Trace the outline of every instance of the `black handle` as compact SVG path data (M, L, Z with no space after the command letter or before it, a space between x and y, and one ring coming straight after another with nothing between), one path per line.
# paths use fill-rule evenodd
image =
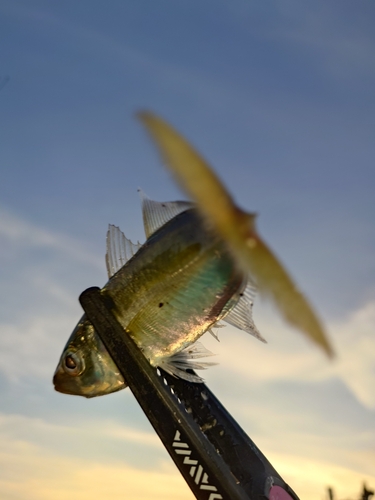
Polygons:
M260 451L207 387L203 384L196 384L172 377L161 370L153 368L130 337L124 334L124 330L108 308L98 288L93 286L80 295L80 302L88 318L91 322L158 435L197 499L202 500L259 500L264 499L299 500L295 494L282 479Z

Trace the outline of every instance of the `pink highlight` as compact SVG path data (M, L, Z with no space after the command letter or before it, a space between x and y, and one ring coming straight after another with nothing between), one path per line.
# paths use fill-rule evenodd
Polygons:
M273 486L270 491L269 500L293 500L293 499L284 489L279 486Z

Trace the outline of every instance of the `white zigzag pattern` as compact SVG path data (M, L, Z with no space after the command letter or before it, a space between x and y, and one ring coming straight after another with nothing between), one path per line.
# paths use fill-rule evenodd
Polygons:
M185 456L183 462L185 464L191 466L189 472L190 476L194 478L194 482L198 485L201 490L206 490L212 492L208 498L208 500L222 500L223 498L221 494L217 493L217 488L214 486L209 484L208 477L207 473L205 473L203 467L199 464L197 460L190 459L191 451L187 443L181 442L180 433L177 429L172 446L175 448L176 455L177 454Z

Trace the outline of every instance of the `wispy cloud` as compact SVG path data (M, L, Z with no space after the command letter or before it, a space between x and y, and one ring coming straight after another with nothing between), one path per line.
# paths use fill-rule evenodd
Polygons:
M364 480L369 484L373 484L375 480L375 476L371 474L367 475L361 471L335 465L323 460L316 460L298 457L286 454L272 454L271 461L280 463L279 472L289 483L298 494L301 499L308 500L327 499L327 493L326 488L329 486L333 487L337 498L358 498L361 486Z
M67 235L56 233L38 226L16 216L3 208L0 207L0 238L4 239L6 243L24 251L34 247L52 249L73 258L78 261L83 261L96 267L102 269L103 265L103 261L89 251L82 242L76 240Z
M206 335L203 342L210 350L222 354L218 360L222 368L235 376L258 382L287 381L297 380L308 382L319 382L332 379L340 379L349 389L362 405L375 410L375 394L374 390L375 378L375 301L369 300L357 310L349 312L342 320L326 325L332 339L336 355L335 359L331 362L319 351L305 340L295 331L279 321L267 306L258 310L255 318L261 332L269 342L266 346L250 338L244 338L244 333L235 332L230 326L221 332L222 344L216 344Z
M154 435L117 425L110 421L102 421L100 425L85 422L77 425L73 428L49 423L41 419L33 419L16 415L0 415L0 489L3 500L40 500L63 499L72 494L78 500L95 500L108 497L120 500L125 495L127 499L191 499L192 495L172 463L157 444ZM324 489L327 485L333 486L338 494L357 496L359 486L364 479L371 483L375 481L375 477L362 471L336 465L326 460L297 456L285 448L284 452L269 451L268 457L277 467L282 476L287 480L304 500L317 500L320 491L323 499ZM136 453L137 448L141 448L144 457L147 449L148 463L145 467L133 465L122 458L108 461L108 455L103 448L104 440L120 439L121 445L130 457L129 449ZM107 431L114 425L115 432ZM374 459L373 454L367 457L370 461Z
M292 0L278 5L278 12L282 20L274 26L270 25L258 33L258 37L276 40L280 42L289 42L294 50L308 50L311 63L324 70L329 74L337 78L352 80L357 78L361 75L375 74L375 67L373 55L375 47L372 35L371 11L372 7L359 9L354 6L338 11L335 5L320 1L307 5L302 5L298 1ZM350 8L353 8L352 17L350 13Z
M67 235L55 233L21 219L3 209L0 209L0 257L3 263L0 294L1 298L0 313L0 370L13 382L25 376L51 377L63 346L81 314L74 286L74 277L88 273L96 275L100 270L104 273L104 258L100 259L88 249L85 243L76 240ZM43 362L41 362L41 352L43 352Z
M38 377L51 381L59 356L79 316L61 315L37 316L21 320L15 324L0 323L1 332L0 343L0 371L4 373L11 382L16 382L23 378Z
M15 442L8 440L2 443L2 450L0 454L1 471L0 476L0 488L2 500L62 500L72 496L78 500L97 500L105 498L119 500L125 497L130 500L169 499L190 499L191 495L182 479L173 469L170 464L157 470L144 471L126 464L118 465L101 463L99 456L96 461L79 460L73 457L63 457L56 453L49 453L37 446L31 446L26 442Z
M121 499L125 497L131 499L187 499L192 497L187 487L171 463L159 457L164 456L160 445L161 454L150 451L154 448L155 436L126 428L123 433L119 427L115 428L115 434L110 438L120 439L122 448L142 446L143 452L154 457L154 465L150 471L148 459L146 469L119 460L108 463L108 454L103 454L103 437L108 440L112 422L104 421L100 427L86 422L80 426L73 428L51 424L40 419L33 419L16 415L6 416L0 414L0 490L2 500L39 500L64 499L71 495L78 500L93 500L105 498ZM66 448L70 446L70 453L61 453L62 448ZM75 446L77 441L83 446L80 450Z
M66 423L53 422L41 417L32 417L15 414L0 414L0 436L20 440L27 440L32 446L39 445L46 449L52 450L58 448L69 454L69 447L73 446L74 440L78 438L85 445L75 452L77 458L92 459L95 446L101 443L102 451L111 447L114 442L119 443L126 449L133 446L142 449L148 449L157 456L162 456L162 446L156 434L151 431L145 431L131 427L128 423L121 424L109 418L93 419L89 421L78 421ZM131 454L127 453L121 457L117 453L112 456L113 461L121 460L128 460ZM145 459L145 468L149 468L149 463ZM108 453L106 452L106 460L108 460Z
M375 301L369 301L358 310L353 312L343 321L332 326L332 329L335 333L338 355L337 363L332 367L332 373L340 377L353 392L361 403L375 410L375 333Z

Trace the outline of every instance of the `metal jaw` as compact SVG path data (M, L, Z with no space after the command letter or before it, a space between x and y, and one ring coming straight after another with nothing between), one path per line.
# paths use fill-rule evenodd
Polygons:
M131 338L124 331L107 306L98 288L93 286L80 295L80 302L87 315L147 417L197 499L204 500L299 500L291 488L287 485L265 457L218 400L205 384L192 383L172 377L162 370L153 368Z

